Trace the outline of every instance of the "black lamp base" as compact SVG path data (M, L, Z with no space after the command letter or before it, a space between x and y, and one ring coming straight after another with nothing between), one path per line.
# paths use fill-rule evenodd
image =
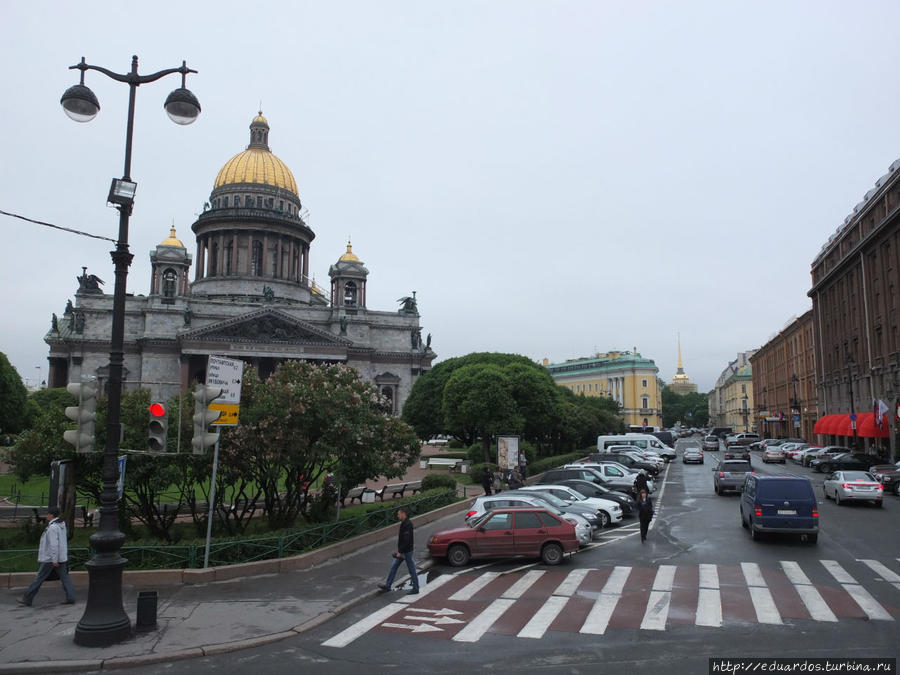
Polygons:
M110 562L99 562L95 559L86 563L89 579L88 597L85 612L75 628L74 642L80 646L93 647L104 647L124 641L132 637L132 632L130 619L124 610L122 598L122 572L127 563L127 559L116 556L117 560Z

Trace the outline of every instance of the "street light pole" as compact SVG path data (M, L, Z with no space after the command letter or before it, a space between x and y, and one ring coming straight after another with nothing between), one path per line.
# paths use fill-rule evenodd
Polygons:
M150 83L172 73L182 73L182 87L170 93L164 105L170 118L178 124L190 124L200 114L200 106L193 94L184 87L186 74L197 72L186 67L185 61L180 68L166 69L147 76L138 75L138 57L133 55L131 72L119 75L102 67L86 64L83 56L80 63L69 68L81 71L81 83L66 90L60 101L67 115L77 122L88 122L96 116L100 108L95 94L83 84L86 70L94 70L129 86L129 101L126 134L124 170L122 180L114 179L108 200L119 209L119 232L115 250L111 254L115 269L115 278L108 383L107 437L103 460L99 530L89 538L94 555L86 564L89 580L88 597L84 614L75 628L74 643L84 646L106 646L128 639L131 634L131 624L122 604L122 572L128 561L119 554L126 536L118 529L117 485L123 362L127 272L133 257L128 248L128 228L136 185L131 181L131 164L136 90L141 84Z

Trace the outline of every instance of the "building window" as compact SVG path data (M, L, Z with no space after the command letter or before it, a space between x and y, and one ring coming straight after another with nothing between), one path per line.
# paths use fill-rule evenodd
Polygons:
M742 384L741 387L741 391L742 393L746 393L746 384Z
M252 244L251 273L254 276L262 276L263 270L262 271L263 263L263 246L261 242L255 239Z
M163 303L168 304L173 304L175 299L177 274L173 269L170 268L165 270L162 276L163 282Z
M344 287L344 305L349 306L356 306L357 302L357 289L356 284L352 281L347 281Z
M648 409L649 407L649 397L647 396L642 396L641 401L641 405L642 409Z
M647 379L643 379L642 382L642 386L643 388L647 388L648 384L648 380Z
M229 203L229 199L227 195L222 198L223 202L223 207L225 207L227 208Z
M256 201L256 207L258 208L262 208L263 204L263 200L261 196L257 196Z

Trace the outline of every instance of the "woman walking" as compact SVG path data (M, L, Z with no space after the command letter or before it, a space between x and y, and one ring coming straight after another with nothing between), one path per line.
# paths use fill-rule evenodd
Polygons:
M652 502L648 494L646 489L641 489L638 499L638 507L640 527L641 542L645 543L648 531L649 525L653 517L654 513Z

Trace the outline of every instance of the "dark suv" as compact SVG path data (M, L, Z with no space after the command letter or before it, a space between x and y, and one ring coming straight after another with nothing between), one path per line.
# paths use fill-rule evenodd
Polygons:
M749 475L741 495L740 512L743 527L748 528L754 540L759 540L761 533L776 533L795 534L805 536L807 542L814 543L818 540L819 518L816 499L811 481L803 477Z

